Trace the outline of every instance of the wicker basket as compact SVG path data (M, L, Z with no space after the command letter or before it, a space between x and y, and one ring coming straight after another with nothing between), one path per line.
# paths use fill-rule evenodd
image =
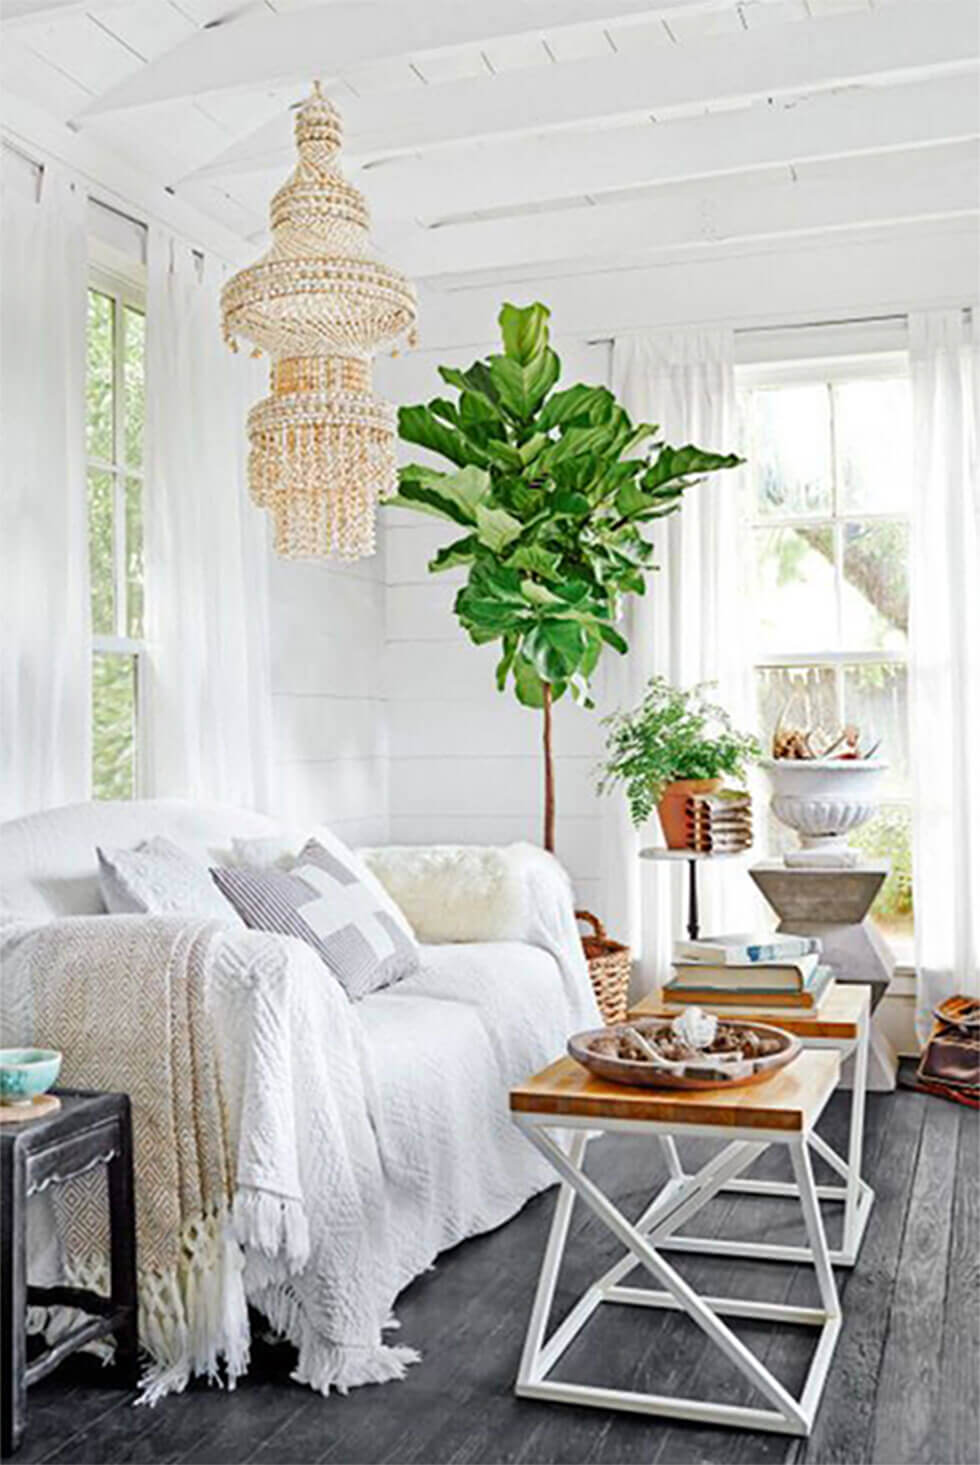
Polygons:
M591 981L602 1018L607 1025L624 1022L628 1008L628 992L631 964L631 948L608 937L602 922L591 912L580 910L575 912L577 920L590 924L593 929L592 934L583 936L582 942Z

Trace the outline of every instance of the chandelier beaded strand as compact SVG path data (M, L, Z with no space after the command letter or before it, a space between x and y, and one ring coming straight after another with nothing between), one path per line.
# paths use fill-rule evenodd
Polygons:
M417 298L409 281L376 258L368 240L369 214L364 198L341 174L338 157L342 140L341 117L317 84L295 118L298 165L270 202L272 245L264 256L226 282L221 301L224 339L234 351L243 337L271 357L271 395L258 402L248 414L250 497L272 513L275 551L285 557L327 556L350 560L374 553L376 503L396 490L395 414L371 389L371 357L378 346L406 334L413 345Z

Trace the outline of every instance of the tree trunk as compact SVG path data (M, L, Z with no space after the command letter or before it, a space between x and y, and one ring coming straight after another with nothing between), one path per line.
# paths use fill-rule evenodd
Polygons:
M550 685L546 681L543 685L543 744L544 766L544 820L543 839L544 847L548 852L555 853L555 811L554 772L552 746L552 694Z

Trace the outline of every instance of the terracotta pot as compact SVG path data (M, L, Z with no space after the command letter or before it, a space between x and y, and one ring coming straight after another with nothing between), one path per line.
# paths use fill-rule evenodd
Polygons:
M667 784L658 803L658 812L666 844L669 849L684 849L688 847L686 819L686 801L691 795L715 793L722 785L723 779L719 778L680 780Z

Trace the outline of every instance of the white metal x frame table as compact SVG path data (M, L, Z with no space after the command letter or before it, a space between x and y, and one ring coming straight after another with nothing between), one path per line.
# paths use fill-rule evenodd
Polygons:
M562 1183L538 1282L516 1386L519 1396L799 1435L810 1433L841 1325L840 1309L809 1154L813 1126L839 1078L838 1054L809 1051L764 1082L732 1091L690 1093L631 1089L594 1079L570 1059L562 1059L510 1093L514 1121L557 1171ZM739 1176L770 1143L788 1147L809 1244L802 1252L815 1268L821 1307L798 1307L739 1298L699 1295L662 1256L663 1240ZM558 1381L547 1376L602 1303L684 1311L758 1389L771 1407L753 1407ZM680 1133L727 1140L725 1147L693 1175L672 1176L638 1221L632 1224L582 1169L588 1140L597 1133L625 1133L671 1138ZM627 1248L622 1258L591 1284L548 1338L548 1324L576 1197L580 1198ZM729 1316L817 1328L816 1346L800 1398L795 1398L723 1321ZM639 1262L659 1285L654 1289L622 1285ZM555 1136L563 1130L572 1133L566 1149Z
M832 982L817 1010L809 1014L792 1011L777 1016L729 1007L714 1009L719 1016L754 1018L780 1027L797 1035L805 1049L838 1051L842 1061L854 1053L854 1068L847 1156L838 1155L817 1133L811 1133L808 1140L813 1153L820 1156L843 1181L842 1185L817 1185L819 1201L844 1205L841 1246L830 1251L832 1265L852 1268L857 1258L874 1199L874 1191L861 1176L865 1106L870 1038L870 989L867 985ZM668 1234L660 1241L663 1249L786 1262L806 1260L806 1247ZM724 1184L723 1191L778 1197L797 1197L795 1183L741 1177ZM672 1178L683 1179L685 1174L674 1140L666 1136L662 1142ZM679 1012L653 998L644 999L634 1010L636 1016L657 1012Z

